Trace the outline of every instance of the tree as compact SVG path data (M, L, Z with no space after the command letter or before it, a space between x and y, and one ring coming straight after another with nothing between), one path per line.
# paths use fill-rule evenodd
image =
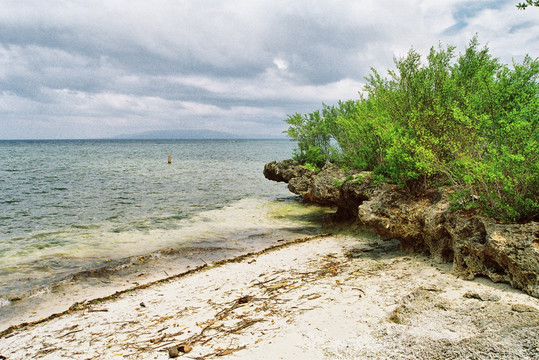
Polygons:
M524 10L529 6L539 7L539 0L526 0L526 2L517 4L516 7L520 10Z

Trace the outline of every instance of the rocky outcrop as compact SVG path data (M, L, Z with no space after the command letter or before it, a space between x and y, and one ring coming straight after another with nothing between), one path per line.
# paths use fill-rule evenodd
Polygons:
M347 173L334 165L326 165L320 172L310 171L291 161L266 163L264 174L270 180L287 182L290 191L312 202L337 206L335 219L355 221L373 228L382 235L398 239L403 250L426 254L441 262L453 262L453 274L469 279L479 276L485 276L496 282L508 283L535 297L539 297L539 225L536 221L525 224L501 224L478 214L466 214L451 209L449 199L449 189L432 189L413 196L399 187L388 184L374 185L368 172L356 173Z
M314 172L310 173L306 168L300 166L292 160L283 160L285 161L277 162L273 161L265 165L263 173L266 178L270 180L280 182L284 182L288 183L292 179L302 177L303 175L315 173Z
M321 171L317 172L305 168L290 160L286 160L279 162L271 162L266 164L264 168L264 176L270 180L288 183L288 188L291 192L300 196L307 201L324 205L336 205L338 209L336 216L342 219L348 219L357 215L357 204L370 198L370 194L373 189L368 187L363 182L368 180L369 172L365 172L350 174L346 174L341 168L328 164ZM353 181L345 181L348 176L353 176Z

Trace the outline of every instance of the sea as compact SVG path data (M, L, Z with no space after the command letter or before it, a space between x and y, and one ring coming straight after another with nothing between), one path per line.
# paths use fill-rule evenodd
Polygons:
M298 238L321 233L320 221L330 210L303 202L287 190L286 184L269 181L263 177L264 163L291 158L294 144L286 140L52 140L48 141L0 141L0 331L11 325L40 319L65 310L72 304L175 275L200 266Z

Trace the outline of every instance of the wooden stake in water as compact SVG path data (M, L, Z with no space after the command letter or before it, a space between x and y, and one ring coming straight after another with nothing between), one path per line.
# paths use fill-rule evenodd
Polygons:
M169 154L168 157L168 164L171 164L172 160L171 158L171 154Z

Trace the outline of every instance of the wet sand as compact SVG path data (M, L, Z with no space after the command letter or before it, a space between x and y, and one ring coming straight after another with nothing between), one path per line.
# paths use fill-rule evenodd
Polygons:
M39 273L25 273L10 269L12 273L8 278L4 278L0 296L0 332L13 324L36 321L67 309L71 304L97 298L176 275L212 262L235 257L250 252L255 252L274 245L301 237L321 233L322 218L333 209L303 204L294 198L288 198L267 202L256 199L245 199L235 203L229 207L203 212L200 218L189 219L189 224L173 231L151 231L145 238L151 245L138 243L127 254L120 248L108 257L89 256L82 250L76 259L65 258L64 261L71 264L69 269L50 271L45 268ZM155 246L156 242L163 246ZM73 264L85 265L79 267Z
M502 284L495 284L488 280L465 281L450 274L450 265L441 265L421 256L403 254L398 249L398 242L367 237L338 235L307 238L292 243L279 245L269 250L198 268L178 276L124 291L113 296L74 305L71 309L36 324L16 326L3 332L0 338L0 355L8 359L168 359L171 355L191 359L225 358L236 359L534 359L539 352L539 300Z

